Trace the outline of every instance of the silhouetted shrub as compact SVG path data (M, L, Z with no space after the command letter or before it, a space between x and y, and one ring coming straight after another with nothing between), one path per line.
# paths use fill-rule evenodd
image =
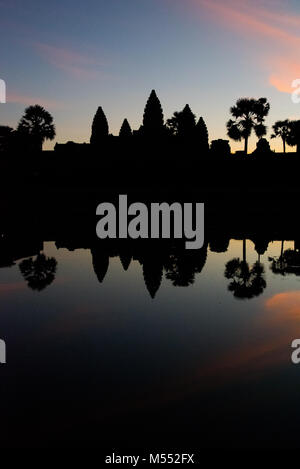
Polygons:
M271 156L275 153L271 150L269 142L264 138L260 138L257 143L256 150L254 150L252 154L255 156L259 156L260 155L266 157Z
M220 253L227 252L229 246L230 240L229 238L221 234L215 234L214 238L210 240L209 244L210 250L211 252Z
M213 140L211 143L210 151L213 156L222 156L220 157L229 156L231 153L231 149L228 140L219 139L217 140Z
M7 151L10 149L14 132L14 131L11 127L7 126L0 126L0 151Z

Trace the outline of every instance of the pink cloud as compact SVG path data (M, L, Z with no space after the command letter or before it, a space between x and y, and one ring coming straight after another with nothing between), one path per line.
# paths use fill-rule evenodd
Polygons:
M298 58L300 43L299 29L300 23L300 14L291 15L282 10L282 2L266 0L264 2L255 0L229 0L225 3L220 0L189 0L192 5L198 8L201 13L205 12L213 15L213 20L217 20L227 28L235 31L239 34L249 37L253 43L257 42L257 53L260 58L260 67L263 62L263 67L269 75L268 82L279 91L291 93L293 90L291 86L292 81L300 77L300 70Z
M60 69L77 78L83 79L88 78L86 79L96 78L102 72L98 69L104 64L99 60L90 56L86 56L74 51L68 49L57 47L42 43L35 43L34 45L40 55L49 63L59 69Z
M273 40L275 39L279 41L285 42L289 45L300 45L300 37L290 31L292 27L299 27L300 23L300 17L293 17L286 15L282 15L281 13L274 10L274 2L269 3L272 8L272 12L268 9L261 7L262 2L243 0L245 1L230 0L225 3L219 0L190 0L195 4L213 12L216 18L222 21L227 27L241 31L245 34L249 34L254 38L253 33L255 32Z
M45 98L27 95L20 94L18 93L12 92L8 90L7 93L7 103L13 103L22 104L26 106L29 105L39 104L45 107L50 108L57 108L61 107L61 102L56 101Z
M25 284L20 282L16 283L5 283L0 284L0 294L4 294L14 292L19 290L23 290L25 288Z
M300 78L300 64L294 61L290 58L275 57L270 60L270 67L273 71L269 78L269 83L273 86L278 90L282 92L291 94L291 93L296 90L292 87L292 83L295 79Z
M273 313L272 319L273 323L280 324L285 324L289 322L293 324L291 328L293 331L296 325L299 329L300 323L300 291L289 291L276 294L270 298L266 301L266 305L267 309Z

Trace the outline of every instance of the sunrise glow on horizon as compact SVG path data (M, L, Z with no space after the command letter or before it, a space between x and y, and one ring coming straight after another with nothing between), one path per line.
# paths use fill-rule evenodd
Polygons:
M300 78L299 47L300 5L296 0L276 1L228 0L225 5L221 0L117 0L110 3L92 0L87 11L85 2L71 1L44 3L37 6L35 1L30 0L25 4L18 0L7 2L0 1L1 50L0 77L5 80L7 88L7 104L0 104L1 113L0 124L15 127L27 105L40 104L50 111L55 120L57 135L54 141L45 144L44 149L52 149L56 142L89 142L92 118L98 106L102 106L107 116L112 134L117 135L124 117L128 119L132 128L138 129L142 121L144 107L151 90L155 89L160 99L166 120L188 103L197 117L203 116L208 128L210 139L226 138L226 122L229 118L229 109L239 97L267 97L272 107L266 121L271 148L282 152L281 139L270 140L272 124L277 120L300 119L300 104L293 103L291 97L293 80ZM243 143L230 141L232 151L243 150ZM254 150L257 139L252 136L249 149Z

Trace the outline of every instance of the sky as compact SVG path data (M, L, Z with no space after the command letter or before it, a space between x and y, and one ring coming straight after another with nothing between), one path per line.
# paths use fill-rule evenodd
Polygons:
M151 90L155 89L160 99L166 120L188 103L197 117L203 116L208 128L210 139L227 138L226 133L226 121L230 118L229 109L239 97L267 97L272 107L267 120L269 139L274 121L300 118L300 104L292 102L291 93L299 88L292 89L292 82L300 77L299 47L300 43L300 0L159 0L53 0L49 2L34 0L0 0L0 78L6 81L7 103L0 103L0 125L16 126L26 106L37 103L43 106L54 116L57 134L55 140L44 145L44 149L52 149L56 142L63 143L68 141L89 142L92 120L98 106L102 106L109 122L110 132L117 135L124 118L128 119L133 129L140 128L144 107ZM280 139L271 140L271 148L282 151ZM243 143L229 141L233 151L243 149ZM257 140L254 136L250 142L250 150L254 149Z

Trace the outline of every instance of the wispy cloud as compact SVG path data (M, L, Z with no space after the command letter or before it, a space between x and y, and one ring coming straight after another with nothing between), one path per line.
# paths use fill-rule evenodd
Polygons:
M14 283L5 283L0 284L0 294L8 294L21 290L25 289L25 284L26 283L22 282Z
M292 82L296 79L300 78L300 62L297 63L290 58L275 57L273 65L272 67L272 60L270 60L270 66L274 71L270 74L269 79L270 84L274 86L278 90L284 93L290 93L296 89L292 89Z
M28 95L12 92L8 90L7 93L7 103L13 103L22 104L26 106L28 105L39 104L45 107L50 108L57 108L61 107L61 102L40 97Z
M257 56L268 74L268 79L269 83L280 91L292 93L291 84L293 80L300 77L299 55L300 39L299 31L300 23L300 14L291 14L286 12L287 2L284 4L275 0L267 0L263 1L255 0L229 0L225 3L220 0L189 0L194 7L198 8L201 13L206 12L211 13L214 21L219 21L227 28L236 31L239 35L247 36L258 45Z
M98 77L102 73L103 61L89 55L85 55L69 49L58 47L43 43L34 43L34 46L43 59L55 67L77 78L84 79L89 79Z

